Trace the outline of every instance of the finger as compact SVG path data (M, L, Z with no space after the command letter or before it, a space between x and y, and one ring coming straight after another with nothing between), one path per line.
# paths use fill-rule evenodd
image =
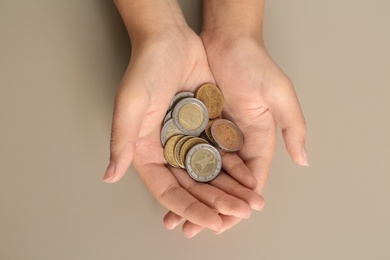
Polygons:
M172 230L178 226L183 220L184 219L180 216L169 210L165 216L164 215L163 222L165 226L168 230Z
M193 237L205 229L205 227L195 224L189 221L185 221L182 227L182 230L186 238L191 238ZM183 220L184 219L171 211L170 211L165 215L164 220L164 224L168 230L172 230L180 224Z
M243 186L227 174L223 172L221 172L218 177L210 182L211 185L231 195L248 203L251 208L258 211L262 210L264 206L264 200L262 196L254 191ZM237 217L243 217L236 214ZM227 215L233 215L231 214L224 214ZM223 214L225 213L219 212Z
M257 113L251 120L242 120L238 121L239 126L242 130L245 138L244 145L238 153L247 166L257 179L258 184L255 191L261 194L267 180L272 162L276 139L276 123L270 111L267 110L261 113Z
M133 160L135 145L139 135L141 124L149 106L149 97L142 90L141 82L133 81L121 86L117 94L115 101L115 105L112 126L110 149L110 162L103 179L105 181L111 183L115 182L122 178Z
M179 185L175 178L172 174L169 169L164 166L155 164L142 165L138 160L133 162L138 170L139 169L140 176L143 180L149 190L159 203L176 214L196 224L215 230L222 224L219 216L217 212L206 205L193 196Z
M213 230L214 234L220 234L230 229L239 223L242 219L238 217L233 216L223 215L221 214L222 223L221 227L217 230ZM183 225L182 230L184 234L187 238L192 238L204 230L204 227L195 224L190 222L191 221L186 221Z
M205 229L203 226L200 226L189 221L185 221L182 227L182 230L186 238L193 238L194 236L198 234Z
M217 230L213 231L215 234L220 234L230 229L239 223L242 219L234 216L221 215L222 223L221 227Z
M199 200L211 208L216 210L219 213L237 216L243 218L249 218L251 213L251 209L249 205L243 200L235 197L225 192L206 183L200 183L193 180L184 170L178 169L172 169L173 174L181 186L191 194Z
M281 89L278 91L270 91L266 93L266 99L271 111L275 118L278 125L282 131L283 136L286 148L292 159L298 164L302 166L308 166L308 160L305 148L306 126L305 120L297 97L292 82L286 77L273 84Z
M257 186L257 180L253 174L247 166L236 153L228 153L222 152L220 151L222 159L222 166L225 171L232 177L243 185L249 188L250 189L255 189Z

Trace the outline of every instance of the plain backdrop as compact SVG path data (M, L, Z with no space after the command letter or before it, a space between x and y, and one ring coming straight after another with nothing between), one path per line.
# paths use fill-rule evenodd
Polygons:
M264 27L266 44L273 58L294 82L308 125L307 147L310 161L310 168L296 166L288 156L279 135L274 161L264 194L266 205L263 212L257 213L225 233L217 236L206 230L193 239L185 239L179 227L173 231L166 231L161 221L165 211L148 192L132 168L118 184L108 185L101 180L108 161L110 128L115 91L128 63L131 49L125 28L112 1L103 0L63 1L39 0L0 0L0 260L161 259L252 259L269 260L390 259L390 200L390 140L389 136L390 88L390 0L342 0L338 1L280 0L267 1ZM201 6L199 1L182 0L181 4L189 24L199 33L201 24Z

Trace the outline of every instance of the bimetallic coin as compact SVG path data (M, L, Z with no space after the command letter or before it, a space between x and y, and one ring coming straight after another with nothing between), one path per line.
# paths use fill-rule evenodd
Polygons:
M194 97L200 100L204 103L208 110L209 116L209 118L214 118L218 117L221 113L223 108L223 97L221 92L217 86L213 84L205 84L198 88Z
M182 134L182 132L178 129L177 128L173 122L172 118L171 120L170 118L163 126L161 133L161 141L164 147L169 138L175 135Z
M193 137L189 139L182 145L179 157L180 157L180 161L184 163L185 161L186 155L187 153L194 145L199 144L208 144L208 142L204 139L197 137Z
M211 128L212 124L217 120L215 119L210 119L204 131L204 135L207 141L213 145L215 145L215 141L211 134Z
M179 101L185 98L194 97L194 93L190 92L180 92L175 95L170 103L168 110L168 111L172 110Z
M184 135L180 134L178 135L172 136L172 137L168 139L164 148L164 156L167 162L172 166L176 168L179 168L179 164L176 161L174 155L174 148L176 144L180 139L184 137Z
M172 118L172 110L170 110L166 115L163 122L165 124L168 120Z
M182 133L186 135L199 136L201 132L205 129L209 118L207 109L205 105L199 100L194 98L187 98L180 100L174 108L172 114L172 118L175 125Z
M217 150L212 146L208 144L199 144L192 147L188 152L186 156L185 164L187 171L192 178L197 181L202 182L207 182L212 180L217 177L221 170L222 165L222 161L221 156Z
M184 163L185 162L181 160L180 155L181 150L183 146L186 141L192 138L195 138L192 136L185 136L178 140L174 148L174 157L179 166L184 169L185 168Z
M227 152L234 152L239 150L243 145L244 140L243 139L243 135L240 129L232 122L228 120L224 119L218 119L211 125L211 135L214 140L216 145L221 149Z

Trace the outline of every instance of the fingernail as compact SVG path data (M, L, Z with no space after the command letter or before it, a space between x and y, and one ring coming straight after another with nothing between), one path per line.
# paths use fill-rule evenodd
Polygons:
M172 230L176 228L181 222L180 220L172 223L171 224L171 225L167 227L168 230Z
M115 162L111 161L108 166L106 170L105 174L103 178L103 181L108 182L114 178L115 168Z
M249 219L251 215L251 211L247 212L242 212L238 214L237 215L236 217L244 219Z
M301 165L304 166L308 167L309 165L307 153L305 147L304 147L302 151Z
M201 229L200 231L196 231L189 234L185 234L186 239L187 238L191 238L195 237L199 232L200 234Z
M224 229L220 229L219 230L215 230L212 232L216 235L219 235L223 233L224 232L226 231Z
M252 205L251 206L252 209L256 211L262 211L264 207L265 201L264 203L264 198L261 203L256 203Z

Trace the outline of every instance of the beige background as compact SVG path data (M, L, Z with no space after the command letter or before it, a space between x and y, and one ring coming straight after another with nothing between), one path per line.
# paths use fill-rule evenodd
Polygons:
M389 128L390 96L390 0L295 1L273 0L266 3L265 30L266 43L273 57L294 82L307 120L309 130L307 143L310 159L310 168L298 167L289 159L279 138L271 174L264 193L267 203L265 209L219 237L205 231L192 240L185 239L179 229L171 232L165 230L161 220L165 211L149 194L134 171L130 170L122 181L114 185L105 184L101 180L108 158L109 139L114 93L129 60L130 48L124 27L112 2L103 0L63 1L40 0L30 1L0 0L0 7L0 215L0 260L41 259L254 259L280 260L285 259L390 259L389 161L390 149ZM200 30L200 2L182 0L182 4L190 25Z

